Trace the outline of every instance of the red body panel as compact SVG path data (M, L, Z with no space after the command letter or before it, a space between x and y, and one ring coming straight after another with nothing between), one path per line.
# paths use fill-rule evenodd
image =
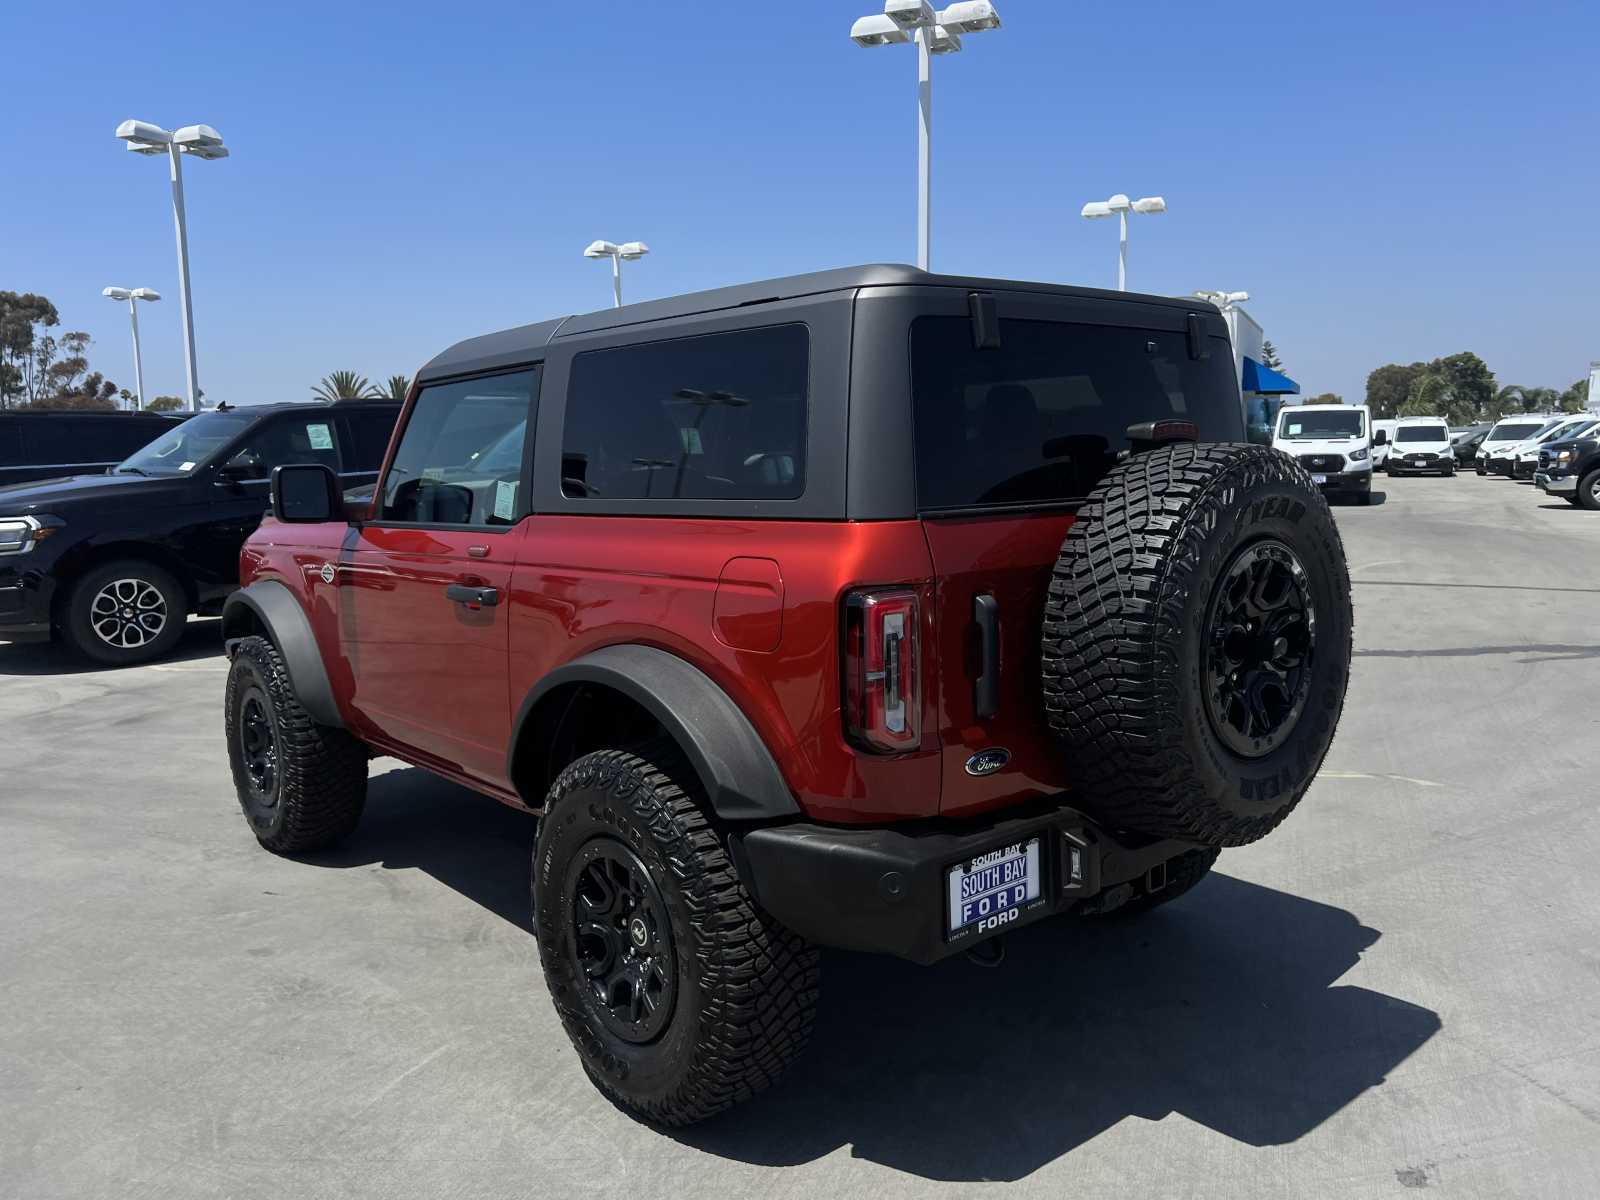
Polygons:
M1073 518L1071 514L1029 514L928 520L924 526L937 580L937 644L928 676L937 689L937 729L943 752L943 814L962 815L1010 804L1041 793L1062 791L1068 783L1059 747L1053 745L1044 720L1039 669L1043 613L1051 571ZM1000 627L1000 689L998 713L985 721L977 718L974 691L978 670L974 598L986 592L998 600ZM969 756L989 748L1002 748L1010 752L1009 766L993 775L973 776L964 769Z
M339 704L351 729L382 752L393 753L514 803L505 763L515 714L527 693L550 671L608 644L644 644L666 650L695 665L726 691L757 729L807 816L832 823L871 823L983 811L1063 788L1067 781L1042 724L1036 651L1049 571L1072 517L1034 515L933 521L827 522L535 515L504 532L264 523L242 556L242 579L276 578L292 587L310 613ZM918 751L889 757L862 752L845 741L841 718L840 614L842 597L852 587L910 585L919 594L922 737ZM998 717L981 723L974 717L974 594L995 594L1002 620L1001 702ZM499 588L500 605L474 609L444 597L451 582ZM965 773L968 756L994 746L1011 751L1009 768L984 778ZM337 569L333 585L322 580L325 563Z

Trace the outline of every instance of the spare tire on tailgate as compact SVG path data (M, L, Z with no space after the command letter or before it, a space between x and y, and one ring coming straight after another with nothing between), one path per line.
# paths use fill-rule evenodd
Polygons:
M1133 455L1110 471L1083 505L1063 544L1050 583L1042 640L1046 720L1065 748L1079 808L1114 828L1185 839L1216 847L1247 844L1269 833L1299 802L1329 748L1344 700L1351 652L1352 620L1346 559L1328 504L1302 468L1279 451L1256 445L1179 443Z

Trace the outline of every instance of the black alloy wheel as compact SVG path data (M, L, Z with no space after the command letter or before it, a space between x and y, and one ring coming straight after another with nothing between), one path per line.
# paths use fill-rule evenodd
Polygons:
M678 986L674 945L666 907L661 893L642 862L628 847L611 837L594 838L577 853L568 871L566 884L570 899L570 949L578 976L583 980L582 1000L607 1029L625 1041L640 1045L656 1040L671 1019Z
M237 735L246 793L246 803L255 808L258 819L268 822L278 802L279 749L277 735L270 709L270 701L258 686L251 686L244 694L238 708Z
M1304 567L1289 546L1275 539L1264 539L1242 547L1219 579L1212 594L1206 628L1205 693L1207 714L1218 737L1234 752L1246 758L1261 758L1281 746L1295 727L1310 690L1315 644L1316 618Z

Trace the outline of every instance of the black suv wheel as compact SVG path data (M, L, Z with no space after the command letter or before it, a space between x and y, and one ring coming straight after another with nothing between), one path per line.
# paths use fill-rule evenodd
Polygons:
M298 702L279 651L263 637L248 637L238 644L228 676L225 697L226 743L238 800L254 835L263 847L278 854L300 853L337 843L354 830L362 815L368 782L368 756L364 745L344 731L316 724Z
M88 658L111 665L133 665L168 654L182 637L188 613L188 599L183 587L171 573L149 561L133 559L106 563L87 572L73 585L67 599L62 628L69 645Z
M1576 501L1581 507L1592 510L1600 510L1600 467L1585 474L1580 480L1576 489Z
M659 739L635 751L611 750L592 753L571 764L551 787L535 853L533 891L536 935L548 990L588 1074L609 1097L629 1111L664 1125L681 1126L702 1120L770 1086L809 1040L818 988L818 950L764 914L740 880L718 832L708 820L700 786L673 743Z

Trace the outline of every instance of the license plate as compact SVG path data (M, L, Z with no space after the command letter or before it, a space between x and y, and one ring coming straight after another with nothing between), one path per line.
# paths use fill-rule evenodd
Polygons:
M1311 478L1313 483L1318 485L1327 483L1327 476L1324 474L1312 474Z
M948 913L947 928L950 940L999 929L1017 918L1023 910L1041 903L1040 837L986 852L947 870Z

